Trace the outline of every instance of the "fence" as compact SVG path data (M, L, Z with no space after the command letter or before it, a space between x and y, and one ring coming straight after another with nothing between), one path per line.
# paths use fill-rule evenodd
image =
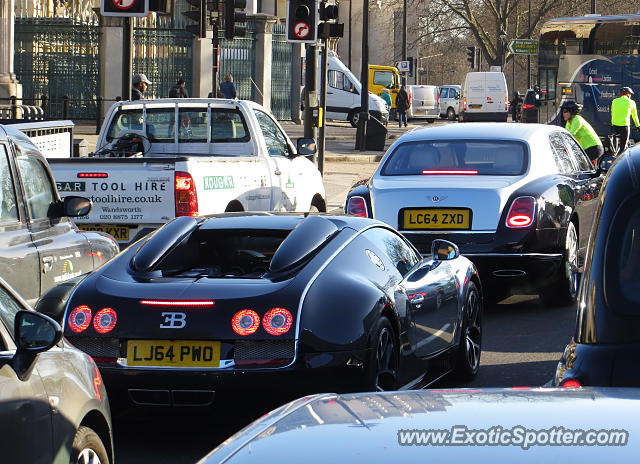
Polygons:
M272 45L271 104L271 110L275 117L280 120L291 119L291 94L292 72L292 44L286 41L286 24L282 23L276 23L273 28Z
M23 94L35 100L45 95L49 102L48 109L49 117L57 118L62 116L65 95L71 97L66 102L67 117L74 119L83 119L95 117L97 110L96 100L99 93L100 71L99 51L100 47L100 29L97 15L93 14L89 19L80 20L76 18L38 18L22 17L16 18L15 31L15 69L16 75L23 88Z

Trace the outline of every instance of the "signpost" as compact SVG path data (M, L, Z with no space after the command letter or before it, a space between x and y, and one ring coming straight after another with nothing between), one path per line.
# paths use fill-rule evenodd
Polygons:
M101 15L105 16L128 17L143 17L148 15L149 11L149 0L101 0Z
M521 55L537 55L539 47L539 41L532 39L512 39L508 45L508 49L511 53Z
M404 60L402 61L398 61L396 64L396 66L399 72L409 72L410 70L410 63L408 60Z

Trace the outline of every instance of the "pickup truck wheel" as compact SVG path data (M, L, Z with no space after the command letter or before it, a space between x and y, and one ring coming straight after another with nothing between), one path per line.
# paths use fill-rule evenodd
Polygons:
M447 119L451 121L454 121L456 118L455 112L453 108L449 107L447 111Z
M348 120L352 126L352 127L357 128L358 126L359 120L359 116L360 108L356 108L350 112L348 116Z

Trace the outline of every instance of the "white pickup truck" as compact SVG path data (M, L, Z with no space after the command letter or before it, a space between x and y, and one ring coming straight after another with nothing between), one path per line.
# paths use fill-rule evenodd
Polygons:
M49 159L61 197L80 194L90 198L94 205L90 215L73 218L80 229L102 231L111 234L123 247L177 216L194 216L233 211L326 211L325 191L319 171L305 156L316 152L312 139L298 139L296 148L279 124L265 108L251 101L212 99L162 99L121 102L113 105L106 117L99 134L96 151L87 158Z

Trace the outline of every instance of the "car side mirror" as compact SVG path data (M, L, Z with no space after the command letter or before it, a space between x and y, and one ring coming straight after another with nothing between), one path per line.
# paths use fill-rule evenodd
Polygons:
M604 155L600 157L599 157L597 161L597 170L599 173L603 173L608 171L615 160L615 157L610 155Z
M298 138L297 141L297 151L298 155L312 155L317 152L316 141L312 138Z
M454 259L460 256L459 248L453 243L446 240L437 239L432 242L431 253L434 259L439 261L450 260Z
M59 342L62 337L62 329L60 325L50 317L33 311L25 310L21 310L16 313L15 320L15 336L17 347L16 353L10 362L11 365L20 380L26 380L31 374L36 356L40 353L49 350Z
M92 204L91 200L85 197L77 196L66 196L63 201L63 205L64 215L70 217L74 217L85 216L89 214L92 208Z
M455 95L455 99L460 99L461 97L461 96L460 92L456 92Z

